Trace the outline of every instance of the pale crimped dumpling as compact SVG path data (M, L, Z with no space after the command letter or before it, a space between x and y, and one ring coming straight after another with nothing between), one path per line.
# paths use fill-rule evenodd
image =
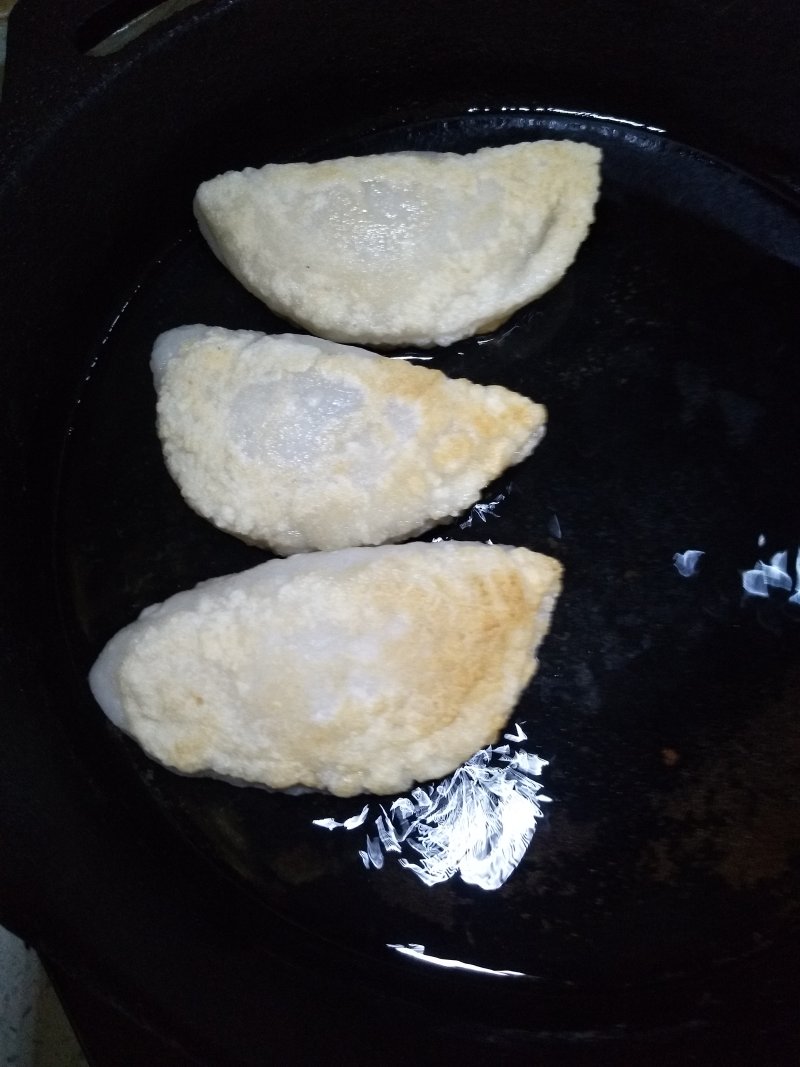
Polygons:
M90 685L105 713L157 760L184 773L207 773L280 789L302 786L345 796L406 790L412 782L443 776L497 736L537 666L536 649L547 631L560 586L561 567L554 559L523 549L463 542L442 542L354 549L272 560L244 573L208 581L151 609L111 639L91 670Z
M528 399L500 386L482 386L401 360L305 336L264 334L200 326L174 328L157 339L151 359L158 393L157 424L168 467L190 506L222 529L281 554L379 543L407 538L461 513L478 499L482 488L509 465L526 458L545 432L546 410Z
M316 163L268 164L264 168L225 173L200 185L193 204L200 228L216 255L240 281L274 311L318 335L340 342L381 345L440 346L499 326L510 314L556 285L573 260L591 225L599 189L601 151L589 144L566 141L541 141L481 149L473 154L400 152Z

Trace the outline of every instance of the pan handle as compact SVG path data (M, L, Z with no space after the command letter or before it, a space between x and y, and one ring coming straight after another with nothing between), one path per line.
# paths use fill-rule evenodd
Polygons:
M5 80L3 88L3 105L15 123L23 122L30 129L40 131L54 110L64 111L104 85L129 64L140 61L161 42L233 4L235 0L71 0L27 0L14 6L9 16Z

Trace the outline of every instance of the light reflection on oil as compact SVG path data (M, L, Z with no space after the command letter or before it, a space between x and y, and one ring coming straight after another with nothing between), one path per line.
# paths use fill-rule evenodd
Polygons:
M373 832L367 834L365 847L358 852L366 869L381 869L390 855L429 887L458 876L464 881L488 891L500 888L517 868L530 844L544 804L552 799L541 792L542 785L537 779L548 762L522 748L512 751L510 744L484 747L449 776L433 786L415 788L410 795L397 798L387 810L382 806L373 820ZM332 819L315 820L315 825L330 830L358 828L367 822L367 807L342 823ZM517 743L528 739L520 723L504 739Z
M704 550L689 549L684 552L676 552L673 557L673 562L676 569L682 577L691 577L696 574L698 565L700 560L705 554Z
M427 954L424 945L418 944L403 945L399 944L387 944L387 947L392 949L403 955L408 956L445 969L455 969L469 972L509 977L530 977L524 972L502 969L495 969L451 959L441 958Z
M800 604L800 550L797 554L795 565L796 578L794 582L789 572L789 553L785 550L772 554L769 563L758 560L753 568L742 572L742 583L745 593L752 596L767 597L771 588L792 592L794 585L794 591L788 599L789 603Z
M606 115L583 110L573 110L561 108L538 106L534 107L516 106L502 106L499 110L503 112L516 112L525 113L529 112L562 115L580 118L586 118L620 124L661 134L667 131L663 128L616 116ZM489 107L471 107L467 110L471 113L482 111L488 113L497 109Z

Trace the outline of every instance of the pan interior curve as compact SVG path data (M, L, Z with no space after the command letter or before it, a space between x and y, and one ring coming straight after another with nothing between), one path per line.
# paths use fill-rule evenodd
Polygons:
M599 119L519 112L465 114L309 147L308 158L409 148L465 151L545 135L588 140L604 150L603 186L595 225L562 283L493 333L426 354L445 374L509 386L548 405L549 434L532 458L485 492L499 506L425 535L524 545L562 560L566 582L537 677L513 719L525 722L526 748L550 762L541 779L552 801L520 866L502 888L488 893L457 878L429 888L389 857L382 869L366 869L358 855L370 826L334 833L314 825L315 819L352 817L363 803L309 795L293 797L169 774L105 724L88 696L79 711L123 757L141 787L178 832L296 928L386 964L388 945L424 945L431 956L535 976L546 984L599 989L674 978L765 951L797 930L800 881L800 716L800 606L791 603L800 535L800 427L795 413L800 377L797 294L800 218L788 204L738 171L672 143L664 135ZM147 362L154 337L163 330L194 321L277 333L288 328L227 276L194 230L180 233L143 272L136 290L99 344L66 441L56 529L64 616L78 676L86 670L104 642L146 606L203 579L260 563L266 555L215 530L187 509L164 467L154 427L154 395ZM766 596L746 596L741 575L784 551L791 588L769 587ZM681 575L673 556L701 550L696 573Z

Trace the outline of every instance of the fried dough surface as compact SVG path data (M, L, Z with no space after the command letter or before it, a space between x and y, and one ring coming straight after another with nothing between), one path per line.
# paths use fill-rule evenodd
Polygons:
M348 797L362 792L389 793L407 789L413 783L445 775L497 736L537 666L536 649L547 632L560 585L561 567L554 559L523 549L461 541L354 549L270 561L244 573L208 581L143 612L139 619L112 638L92 668L90 685L104 712L157 760L184 773L207 773L280 789L302 786Z
M317 163L269 164L260 169L227 172L199 185L193 204L200 228L215 254L246 287L280 315L318 335L340 342L379 345L439 346L498 327L510 314L554 286L571 264L592 223L599 186L600 150L585 143L547 140L479 150L471 154L408 152L345 158Z
M407 538L458 515L478 499L483 487L510 465L528 456L545 432L546 410L528 399L500 386L482 386L407 362L305 336L274 336L202 326L172 329L157 340L151 360L158 394L157 425L168 467L189 505L220 528L281 554L379 543Z

